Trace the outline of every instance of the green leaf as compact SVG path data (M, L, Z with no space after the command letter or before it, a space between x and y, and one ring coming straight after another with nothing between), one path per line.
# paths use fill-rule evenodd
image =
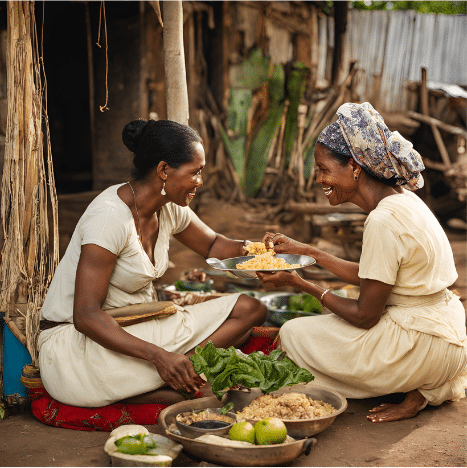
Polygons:
M307 369L300 368L287 357L280 361L276 360L282 354L282 350L273 350L268 357L261 352L256 352L246 355L232 347L226 349L214 347L213 342L208 342L204 348L198 346L190 359L197 373L203 373L211 385L213 392L220 401L225 392L236 383L248 388L259 388L266 393L277 390L282 387L299 383L309 382L315 378Z
M227 133L222 127L220 130L225 148L233 163L234 168L239 178L241 183L243 183L243 174L245 162L245 150L247 133L248 113L252 100L252 91L248 89L231 89L230 94L227 112L229 133ZM230 134L233 134L230 138Z
M253 90L257 89L267 80L269 68L270 60L262 51L259 47L254 47L249 53L246 59L240 65L231 65L230 82L233 88L240 89L248 89Z
M250 147L245 169L245 192L248 197L255 197L261 186L267 164L269 152L276 132L280 124L283 110L282 106L269 113L264 123L255 136Z
M271 107L264 122L256 134L251 143L245 168L245 175L246 195L253 198L257 193L261 185L268 159L270 149L280 125L285 105L283 101L284 95L284 82L285 78L283 69L281 65L276 65L269 81L269 93L271 97Z
M306 85L306 80L310 71L309 67L300 62L295 62L286 83L289 101L289 106L287 111L285 133L284 131L285 149L285 155L286 165L290 163L290 158L294 143L297 137L298 127L298 107L305 91Z
M220 412L221 415L224 415L232 409L234 408L234 404L231 402L230 402L223 406Z

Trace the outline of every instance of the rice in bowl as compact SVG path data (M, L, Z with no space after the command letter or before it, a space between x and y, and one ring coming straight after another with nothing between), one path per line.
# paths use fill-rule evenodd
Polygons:
M313 419L333 414L336 410L331 404L318 400L314 400L302 393L287 393L283 394L272 394L262 395L253 399L251 403L241 411L237 413L237 420L257 420L269 417L274 417L286 420L296 420Z

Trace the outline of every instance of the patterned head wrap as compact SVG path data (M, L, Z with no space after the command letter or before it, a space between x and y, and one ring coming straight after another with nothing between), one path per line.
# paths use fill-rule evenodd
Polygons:
M352 157L360 165L380 179L396 177L398 186L407 184L408 189L414 191L424 186L423 176L419 173L425 168L420 155L414 148L412 144L397 132L391 132L386 125L382 117L368 102L360 104L348 103L340 106L337 112L338 120L324 129L318 138L319 142L333 151Z

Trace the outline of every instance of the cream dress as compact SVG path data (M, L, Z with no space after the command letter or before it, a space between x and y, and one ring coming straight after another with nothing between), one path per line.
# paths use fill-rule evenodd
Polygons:
M467 385L467 348L465 311L457 296L447 289L457 278L452 251L444 231L428 207L413 193L405 191L383 199L366 219L362 251L359 267L359 277L377 280L394 286L383 315L377 325L368 330L356 327L333 314L291 320L281 328L280 335L282 346L290 358L300 366L309 369L315 377L314 383L336 390L349 398L366 398L418 389L430 405L438 405L447 400L464 398Z
M118 256L110 281L108 292L103 310L156 300L152 281L162 276L168 267L168 253L170 237L186 228L194 215L189 208L169 203L161 209L159 233L154 252L155 266L150 260L139 241L131 211L116 193L121 184L108 188L93 200L78 222L67 249L55 273L41 311L42 318L58 322L71 322L41 332L38 341L41 378L48 393L58 401L71 405L85 407L103 406L162 387L164 383L154 366L146 361L120 354L106 349L77 331L72 324L75 276L82 245L93 244L103 247ZM127 332L172 352L184 354L212 334L228 317L240 294L233 294L191 306L177 307L177 312L173 315L125 327Z

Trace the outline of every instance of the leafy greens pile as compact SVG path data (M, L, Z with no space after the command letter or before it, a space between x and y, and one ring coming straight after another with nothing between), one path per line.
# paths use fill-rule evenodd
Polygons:
M215 395L220 400L226 391L234 385L239 384L247 388L260 388L263 393L269 393L286 386L312 381L314 377L308 370L299 367L287 357L280 361L277 360L282 353L280 349L274 350L267 356L259 350L247 355L236 349L232 345L229 349L217 348L209 341L204 348L197 346L194 354L190 358L195 370L199 374L204 374L210 384Z

